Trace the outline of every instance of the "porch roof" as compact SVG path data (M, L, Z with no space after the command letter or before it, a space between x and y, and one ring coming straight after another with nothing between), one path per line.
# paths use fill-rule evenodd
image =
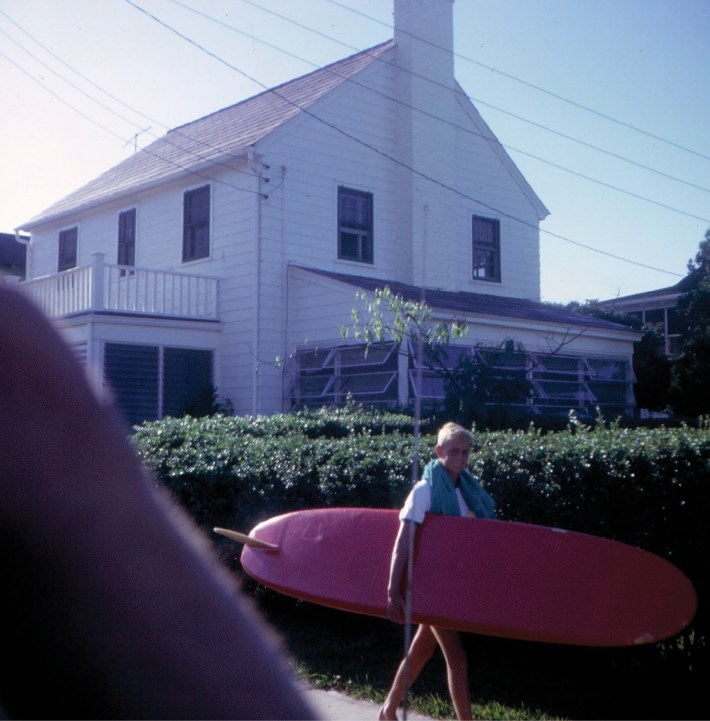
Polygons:
M628 333L639 337L639 331L627 326L591 316L584 316L556 305L524 299L480 293L453 291L429 288L424 288L424 300L431 308L451 312L515 318L525 321L534 321ZM422 289L416 286L398 282L375 278L351 275L323 270L298 266L303 270L371 292L387 287L395 294L402 296L405 300L418 301L422 299Z

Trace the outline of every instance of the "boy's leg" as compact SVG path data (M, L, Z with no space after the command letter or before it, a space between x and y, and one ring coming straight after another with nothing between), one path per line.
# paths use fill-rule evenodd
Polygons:
M299 695L272 639L240 596L234 580L219 563L187 517L157 493L126 439L127 430L114 411L100 405L67 346L44 316L19 293L0 287L0 544L3 550L3 587L0 596L0 636L8 663L0 675L0 706L10 718L308 718L311 712Z
M380 712L379 719L396 719L396 712L404 697L405 665L409 663L408 674L408 686L411 687L427 662L432 656L435 650L437 641L430 626L420 625L412 641L405 660L401 662L395 675L391 689Z
M471 700L468 679L468 667L467 658L459 632L434 627L433 632L442 650L446 661L449 687L452 700L458 719L471 719Z

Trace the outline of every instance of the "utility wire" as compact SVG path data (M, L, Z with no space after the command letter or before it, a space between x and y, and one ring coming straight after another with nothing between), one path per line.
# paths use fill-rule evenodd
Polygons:
M518 148L500 143L505 148L586 180L674 212L705 222L706 219L590 176L545 159ZM110 98L145 118L169 130L168 126L148 116L119 99L65 62L52 51L41 43L5 13L0 10L0 14L10 21L22 32L58 61ZM51 72L57 75L83 95L118 117L157 138L158 136L117 112L87 93L27 50L4 31L0 29L3 34ZM519 116L513 116L539 127L617 158L670 179L710 193L710 190L640 164L618 155L540 125ZM170 0L175 4L219 25L251 39L253 35L193 8L177 0ZM488 139L484 135L423 110L408 106L411 109L450 125L469 134ZM260 43L307 64L317 67L316 64L259 38L254 38ZM204 142L199 138L184 135L177 129L170 134L186 138L207 148L221 152L219 148ZM349 78L345 78L346 81L404 105L407 105L399 100ZM330 37L272 11L260 8L273 15L325 37ZM206 157L164 138L165 142L193 155L199 159L207 161ZM212 161L229 169L234 168L218 161ZM249 0L241 0L248 4L260 7ZM508 111L490 106L505 113ZM377 61L385 62L378 56ZM476 101L486 105L484 101ZM339 77L339 73L332 73Z
M0 50L0 57L6 60L26 76L67 107L97 127L121 141L125 141L125 138L73 105L60 95L49 88L41 81L34 76L10 57ZM188 173L196 177L244 192L267 197L264 193L230 183L213 176L209 176L164 156L146 147L139 151L147 154L166 164L171 165L180 171ZM230 166L225 166L234 171Z
M488 71L502 76L578 108L621 126L628 130L636 132L706 160L710 160L709 156L651 132L642 129L626 121L620 120L588 106L570 99L533 83L515 76L454 51L454 56L478 66ZM330 3L383 26L391 28L389 24L336 0L326 0ZM436 48L442 49L436 44L421 38L415 38ZM250 0L240 0L249 4L254 5ZM417 37L408 33L412 37Z
M710 189L640 163L613 152L566 134L493 105L466 95L462 90L456 92L470 102L486 106L563 138L665 178L710 194ZM507 150L528 157L585 180L616 191L676 213L704 222L710 222L705 218L653 199L636 192L628 190L546 159L497 140L500 145ZM169 1L235 32L273 48L286 55L313 66L316 64L290 52L257 38L250 34L191 7L178 0ZM348 44L338 41L326 34L304 25L271 10L261 7L250 0L240 0L285 21L351 48ZM421 109L408 106L413 110L472 135L488 139L482 134ZM402 105L407 105L397 98L391 98L382 92L362 84L352 78L346 78L347 82L356 85ZM376 57L377 62L386 63L381 57ZM410 71L406 71L417 77L422 77Z
M201 139L183 133L178 129L173 129L158 120L154 119L115 96L67 63L55 53L35 38L4 12L0 9L0 13L25 35L64 66L105 95L131 111L168 131L171 136L176 136L190 141L212 151L218 152L222 156L238 159L242 156L226 153L219 147L205 142ZM156 139L162 138L163 142L191 155L200 160L213 162L230 170L235 170L232 166L202 155L192 150L174 142L167 136L160 136L121 114L85 91L39 58L0 28L0 33L4 35L12 42L37 62L90 100L127 123L134 126L141 132L146 132Z
M550 133L645 170L705 192L710 193L710 188L703 187L638 162L614 152L595 145L514 113L505 109L469 95L461 89L455 91L475 105L483 105L522 122L526 123ZM358 50L356 47L270 9L263 7L252 0L240 0L240 2L256 8L288 23L331 41L351 50ZM235 31L251 39L252 35L191 7L180 0L168 0L173 3L210 20L224 27ZM262 40L255 38L259 41L283 53L316 67L316 64L276 46L266 43ZM333 3L338 5L390 28L387 24L339 3ZM401 72L407 72L414 77L421 78L424 77L410 70L398 68ZM422 38L415 38L434 47L440 47ZM444 87L449 87L425 77L428 82ZM387 63L381 58L377 56L376 61L380 63ZM411 37L416 37L409 33L405 33ZM509 147L502 143L503 147Z
M675 276L680 276L680 274L646 264L605 251L593 247L571 239L567 237L541 228L537 225L521 219L445 184L410 166L324 119L282 94L277 89L269 88L260 81L184 34L140 6L132 0L124 0L140 12L144 14L169 31L183 39L220 63L239 73L244 77L274 94L287 103L297 108L302 112L347 138L367 148L376 154L409 171L455 194L490 210L498 215L509 219L555 238L603 255L634 265Z
M0 32L37 62L69 85L82 95L125 122L158 139L158 136L123 115L91 95L67 78L59 73L20 44L0 28ZM56 99L91 123L119 140L125 141L124 137L78 108L59 94L53 91L16 61L0 51L0 55ZM264 193L230 183L213 176L208 176L150 149L147 147L140 149L155 158L178 169L188 172L196 177L207 180L242 191L266 197ZM252 175L210 156L203 155L191 149L170 140L168 136L162 136L162 142L192 156L197 160L247 175ZM152 119L123 102L77 71L52 53L57 59L92 85L113 99L145 118ZM220 148L202 142L198 139L180 133L178 129L170 133L184 138L227 156ZM17 25L12 19L0 10L0 13ZM240 160L242 156L232 156ZM156 119L152 121L161 124Z
M414 173L446 189L487 208L496 213L551 236L585 249L628 263L660 272L675 275L679 274L616 255L578 242L564 236L541 229L536 225L524 221L446 185L408 166L395 158L324 120L305 108L272 90L276 95L315 119L363 146ZM256 84L268 90L269 88L237 67L231 64L165 23L130 0L125 0L131 5L157 22L218 61L226 65ZM63 98L52 91L4 53L0 53L8 61L48 92L90 122L119 139L124 140L123 138L69 103ZM247 192L255 192L206 175L144 148L142 151L193 175ZM203 156L188 150L195 157L206 160ZM100 103L104 107L108 107Z

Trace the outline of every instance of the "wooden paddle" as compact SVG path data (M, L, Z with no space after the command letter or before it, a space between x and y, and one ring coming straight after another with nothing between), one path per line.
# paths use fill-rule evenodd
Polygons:
M230 539L248 546L268 550L276 550L279 546L267 542L233 530L218 527L214 527L213 531Z

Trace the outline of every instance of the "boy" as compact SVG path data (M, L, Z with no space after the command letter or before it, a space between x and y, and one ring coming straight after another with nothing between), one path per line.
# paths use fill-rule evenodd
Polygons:
M403 589L410 550L414 546L410 541L410 524L417 524L413 532L417 533L427 512L495 519L495 502L466 469L473 439L469 431L456 423L447 423L439 430L436 449L437 458L426 466L423 479L416 484L409 495L400 514L401 525L393 548L388 591L388 613L391 620L402 624L405 620L405 603ZM471 700L468 685L467 659L459 633L451 630L420 625L415 635L405 659L399 666L390 691L379 715L379 719L396 719L396 710L403 698L405 668L408 663L410 686L433 654L438 643L445 657L449 690L458 719L471 719Z

